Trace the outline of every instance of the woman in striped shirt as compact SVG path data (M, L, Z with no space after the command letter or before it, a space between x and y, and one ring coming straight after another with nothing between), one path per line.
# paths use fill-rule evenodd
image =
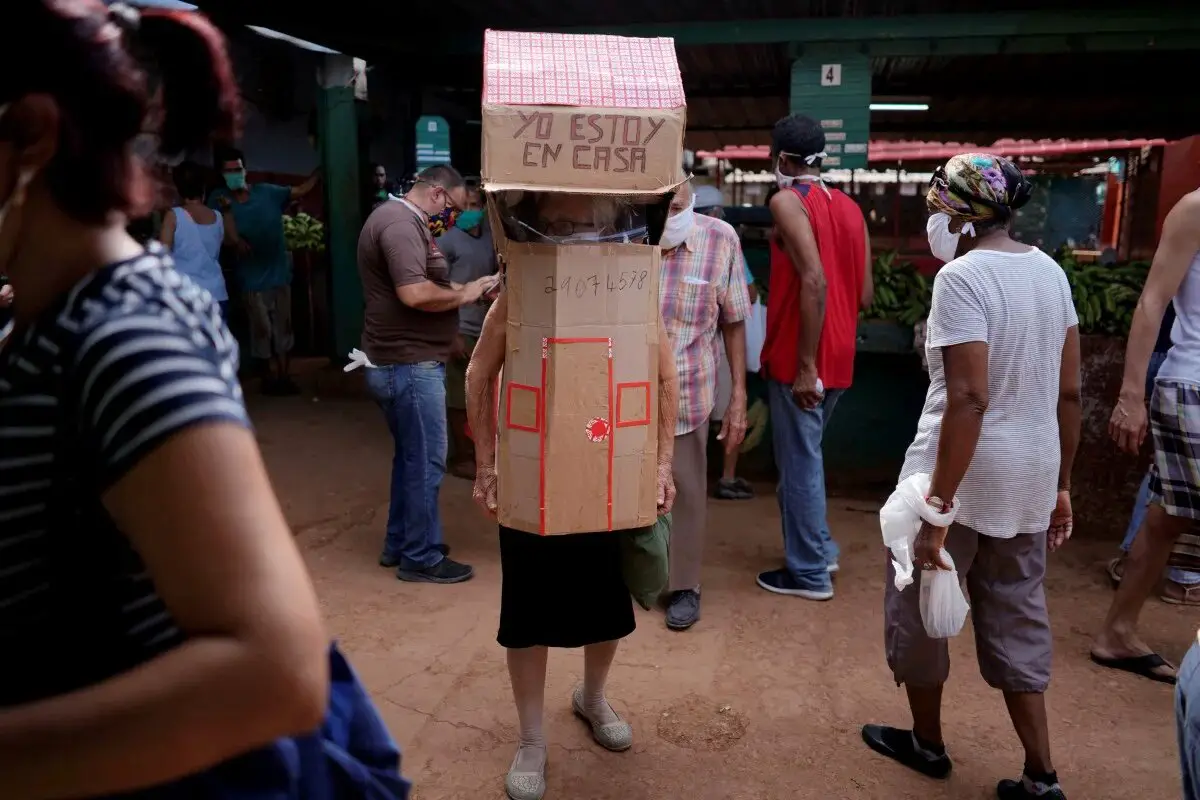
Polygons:
M0 37L0 271L13 281L15 327L0 356L0 785L2 798L90 797L129 793L191 776L284 736L316 729L326 708L328 644L312 587L268 480L236 382L236 346L210 296L173 271L160 246L142 247L126 233L127 220L146 212L150 193L145 166L131 154L147 120L160 121L159 151L174 154L206 144L210 134L235 135L239 95L220 34L197 15L161 12L110 11L95 0L21 0L5 5ZM149 82L133 51L152 60L156 73Z

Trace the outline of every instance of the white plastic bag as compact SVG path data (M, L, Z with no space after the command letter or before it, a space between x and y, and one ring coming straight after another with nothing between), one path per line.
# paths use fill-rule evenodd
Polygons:
M939 527L950 527L959 507L956 499L947 513L938 513L925 501L929 494L930 476L924 473L918 473L902 481L880 510L881 529L885 546L892 552L895 575L894 586L901 591L914 582L913 546L923 521ZM927 572L923 577L921 591L921 611L927 633L934 638L949 638L961 631L969 606L963 594L956 570L948 571L939 570ZM950 555L943 550L947 564L953 565ZM931 594L927 603L927 591Z
M745 323L746 339L746 369L748 373L757 374L761 369L761 353L766 339L766 310L759 299L751 306L750 313Z
M961 632L969 610L969 605L963 592L960 579L951 556L946 550L942 548L941 555L946 564L952 568L948 571L939 569L922 572L919 601L921 614L926 633L929 637L937 639L951 638Z
M884 544L892 551L896 589L902 590L913 582L912 546L923 520L939 527L948 527L953 521L957 511L957 501L953 504L951 510L944 514L937 513L925 500L929 493L931 477L925 473L918 473L902 481L880 510L880 519Z

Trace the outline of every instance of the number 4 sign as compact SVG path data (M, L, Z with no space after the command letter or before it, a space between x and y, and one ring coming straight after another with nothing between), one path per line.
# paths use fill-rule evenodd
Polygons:
M834 86L840 86L842 83L842 64L824 64L821 68L821 72L820 85L825 87Z

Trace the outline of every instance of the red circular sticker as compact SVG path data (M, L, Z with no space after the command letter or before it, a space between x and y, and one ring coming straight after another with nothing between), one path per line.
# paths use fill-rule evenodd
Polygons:
M597 443L606 441L610 433L610 425L607 419L601 418L594 418L587 423L586 430L586 434L591 442Z

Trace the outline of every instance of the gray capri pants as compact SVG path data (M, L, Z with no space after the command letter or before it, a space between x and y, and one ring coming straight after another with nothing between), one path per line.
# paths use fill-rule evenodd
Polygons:
M1043 693L1049 684L1052 658L1052 639L1044 588L1047 534L1022 534L1008 540L985 536L963 525L953 524L948 532L946 546L961 577L965 575L966 591L970 604L980 673L989 686L1007 692ZM894 587L894 572L889 553L885 599L885 645L887 660L897 683L920 687L936 687L946 682L950 670L948 642L926 636L919 609L920 577L901 592Z

